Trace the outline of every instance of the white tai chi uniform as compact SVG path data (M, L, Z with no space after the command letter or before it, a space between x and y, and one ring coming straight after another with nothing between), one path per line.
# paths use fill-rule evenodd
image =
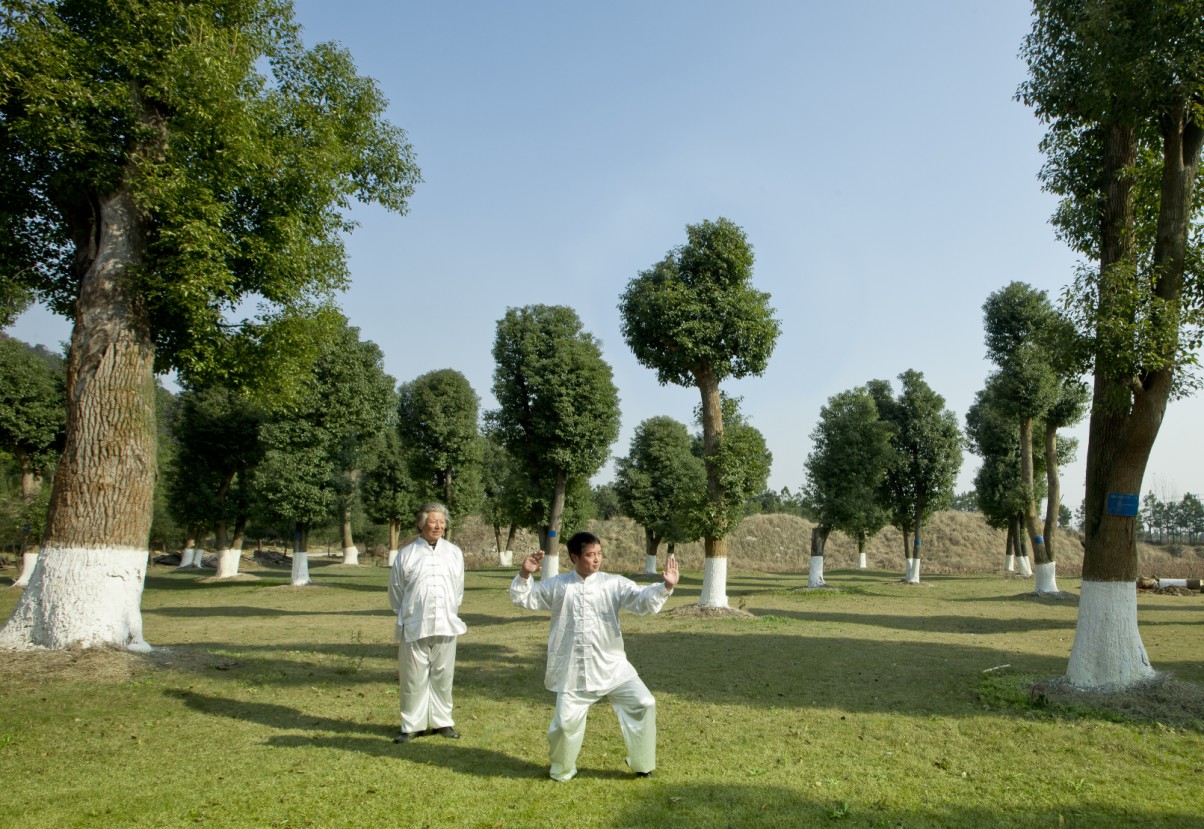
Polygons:
M531 610L552 610L545 687L557 694L556 708L548 733L552 778L565 782L577 774L576 761L583 740L589 706L607 696L618 717L628 753L626 762L634 772L651 772L656 766L656 723L655 700L626 657L619 622L620 609L642 615L659 612L670 594L662 582L642 587L625 577L599 572L583 578L574 570L536 583L519 575L511 583L510 594L513 604Z
M463 598L464 567L462 550L441 537L433 547L420 536L400 550L391 569L389 585L390 602L398 617L395 635L399 645L400 708L403 733L413 733L454 725L452 714L452 695L457 637L468 630L457 614Z

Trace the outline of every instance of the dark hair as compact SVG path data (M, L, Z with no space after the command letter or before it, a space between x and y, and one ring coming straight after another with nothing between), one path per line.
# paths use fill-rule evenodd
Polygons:
M581 554L586 546L594 544L602 545L600 539L595 535L589 532L582 531L577 533L570 537L567 544L568 551L570 556Z

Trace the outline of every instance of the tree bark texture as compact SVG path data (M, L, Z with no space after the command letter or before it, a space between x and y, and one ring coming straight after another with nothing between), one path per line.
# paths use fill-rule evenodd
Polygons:
M1024 522L1028 537L1032 544L1034 563L1038 565L1049 563L1052 557L1037 522L1037 511L1035 499L1034 470L1034 463L1032 451L1033 425L1033 417L1022 417L1020 424L1020 445L1021 481L1024 492Z

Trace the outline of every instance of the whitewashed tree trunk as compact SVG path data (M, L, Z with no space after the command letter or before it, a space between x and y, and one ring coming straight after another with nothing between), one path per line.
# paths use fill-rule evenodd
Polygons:
M921 558L917 556L907 560L907 571L905 579L906 583L917 584L921 582L920 574L921 566Z
M559 572L559 558L557 554L552 554L546 553L542 561L541 576L545 580L556 576Z
M824 580L824 556L811 556L809 564L809 579L808 588L815 588L827 586Z
M726 592L727 557L705 557L703 582L699 602L699 606L723 608L729 607Z
M358 548L354 545L342 549L343 557L342 564L347 565L359 565L359 553Z
M140 602L148 560L148 550L135 548L75 549L44 547L24 598L0 633L0 647L18 649L33 647L63 649L72 646L88 647L118 644L132 651L144 652L152 649L143 639ZM55 584L55 602L40 601L42 584ZM80 607L88 607L86 615L75 611Z
M294 551L292 559L292 575L291 582L292 586L305 586L311 583L308 565L308 552Z
M513 560L513 552L509 550L505 550L498 553L498 565L504 567L511 567Z
M1019 568L1019 572L1022 577L1031 577L1034 575L1030 557L1026 556L1021 556L1017 558Z
M1010 553L1005 556L1005 573L1014 573L1016 570L1016 558L1014 554Z
M180 563L178 564L177 569L187 569L193 566L194 559L197 551L194 546L188 546L182 551Z
M657 557L654 555L645 555L645 562L643 572L645 574L653 575L657 574Z
M1056 561L1036 565L1035 572L1036 577L1035 592L1038 594L1055 594L1059 593L1056 581Z
M28 551L22 554L22 571L18 579L14 582L13 587L25 587L29 584L39 556L37 551Z
M1083 581L1075 637L1067 670L1067 679L1073 685L1085 688L1123 688L1154 677L1154 673L1138 631L1136 587L1134 582L1113 582Z
M388 551L387 560L387 566L391 568L395 561L399 551L396 547Z
M241 550L228 548L218 552L218 560L217 565L216 578L232 578L239 575L239 569L241 558Z
M858 558L858 569L867 569L867 557L865 553L861 551Z

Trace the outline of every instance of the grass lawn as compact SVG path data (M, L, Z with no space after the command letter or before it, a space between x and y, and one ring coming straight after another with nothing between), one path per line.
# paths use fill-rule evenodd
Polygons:
M55 829L71 827L774 827L1204 827L1204 723L1137 722L1096 710L1030 702L1031 683L1063 674L1074 635L1077 601L1026 597L1033 583L992 576L933 576L922 587L903 586L894 572L838 570L825 574L836 590L807 591L805 574L729 573L729 598L756 618L720 620L672 612L697 602L702 574L689 572L660 616L623 618L628 655L658 700L658 770L650 781L629 774L616 718L605 702L592 710L577 779L563 785L547 780L546 732L554 698L542 685L548 616L511 607L506 590L514 570L470 570L462 615L470 631L459 640L455 702L459 742L430 736L402 746L390 742L398 730L396 656L383 567L346 567L313 560L314 587L290 588L285 570L256 569L257 580L207 583L202 575L152 567L143 600L144 635L157 649L148 657L106 651L0 655L0 773L6 784L0 826ZM1143 595L1138 602L1143 639L1155 668L1204 685L1204 600L1196 596ZM20 594L3 590L0 611L7 617ZM1078 579L1059 578L1062 590L1078 595Z

